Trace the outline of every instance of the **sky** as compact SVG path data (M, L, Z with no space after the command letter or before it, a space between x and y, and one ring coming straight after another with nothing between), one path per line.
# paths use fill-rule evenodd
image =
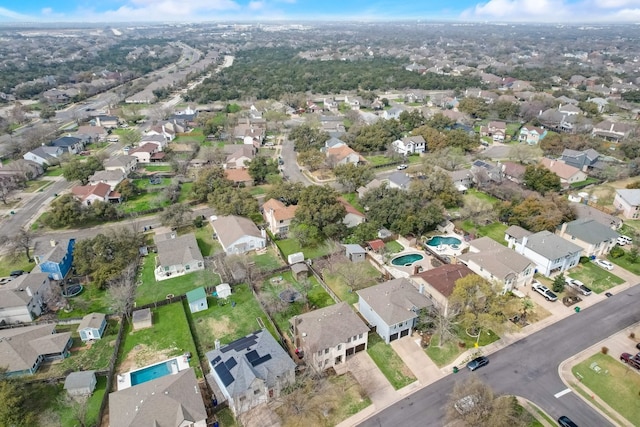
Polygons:
M172 22L186 22L247 20L263 22L281 20L350 20L385 21L397 19L410 19L497 22L590 23L640 23L640 0L410 0L88 0L0 0L0 22L147 22L151 21Z

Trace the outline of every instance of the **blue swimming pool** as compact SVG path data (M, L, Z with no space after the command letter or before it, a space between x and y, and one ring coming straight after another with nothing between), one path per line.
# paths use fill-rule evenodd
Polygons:
M391 262L392 265L401 266L409 266L413 264L413 263L421 260L425 258L424 257L423 255L416 253L412 253L414 254L410 254L402 255L393 259Z
M135 385L147 382L170 374L172 374L172 365L176 364L176 371L177 369L177 361L174 359L172 359L167 361L154 365L149 366L130 373L131 385Z
M434 236L425 243L429 246L436 247L442 245L458 246L461 244L461 240L457 238L453 237L439 236Z

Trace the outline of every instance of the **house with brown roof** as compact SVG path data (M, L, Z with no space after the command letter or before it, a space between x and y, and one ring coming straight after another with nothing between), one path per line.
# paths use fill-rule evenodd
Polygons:
M76 134L84 136L88 138L90 142L105 141L108 135L107 130L101 126L84 125L77 128Z
M132 156L136 158L138 163L150 163L154 160L159 160L158 156L154 157L155 154L160 154L160 150L158 144L149 143L145 143L136 148L129 151L128 155Z
M587 178L587 174L578 168L571 166L559 160L554 160L547 158L543 158L540 162L540 164L560 177L561 184L568 185L573 183L585 181Z
M254 181L250 174L248 170L243 168L244 169L225 169L224 172L226 179L233 182L237 186L253 186Z
M425 270L412 276L411 277L431 300L436 302L446 315L448 307L448 300L452 293L457 280L475 273L464 264L445 264L429 270Z
M271 198L262 205L262 213L265 220L268 225L269 231L274 235L286 237L288 235L293 218L294 219L297 208L297 205L291 205L287 206L279 200Z
M117 185L126 178L125 174L119 169L114 170L106 170L96 171L93 175L89 177L89 185L96 185L99 183L104 183L109 185L110 189L114 190Z
M506 130L506 123L499 121L490 121L487 126L480 126L480 136L487 136L492 137L493 142L502 142L505 140Z
M347 200L342 197L339 197L338 200L344 207L346 212L343 222L348 228L354 227L366 221L366 216L349 203Z
M95 185L74 186L71 190L73 195L80 200L81 204L89 206L96 201L101 201L107 203L120 203L121 197L119 193L112 191L110 186L108 184L100 182Z
M215 231L218 240L227 254L241 254L266 247L266 233L258 228L253 222L246 218L232 215L230 216L223 216L217 217L212 221L212 225Z
M194 234L189 233L178 237L175 232L173 232L154 236L154 241L157 249L156 266L154 272L156 280L159 281L174 277L180 276L204 269L204 259L198 245Z
M391 280L378 285L357 291L358 297L358 309L361 315L367 320L369 324L375 326L378 334L387 343L406 336L410 336L417 321L419 310L432 305L431 301L424 295L419 293L418 289L406 278Z
M112 157L104 161L105 170L110 171L119 170L123 172L126 177L137 168L137 159L135 156L125 155L120 156Z
M251 145L243 145L241 146L237 145L232 153L227 156L224 166L225 169L233 169L244 168L252 161L256 154L256 148Z
M349 304L345 302L340 303L315 310L294 317L289 320L290 329L294 339L294 344L298 353L302 352L308 365L320 372L344 363L348 357L366 349L368 337L369 328L353 310Z
M193 368L189 368L172 375L168 375L121 390L109 394L109 427L166 426L176 426L207 427L207 413L200 387Z
M495 282L501 285L503 293L524 287L532 282L535 269L535 264L526 257L488 237L483 237L472 241L471 240L468 252L459 256L458 260L465 265L475 273L491 282Z
M43 313L45 304L44 303L47 294L51 291L50 284L50 280L47 273L41 273L33 272L30 274L24 274L0 286L0 323L5 323L9 324L13 323L30 322Z
M592 136L597 136L610 141L618 142L623 139L627 137L631 132L633 130L633 126L625 123L621 123L608 121L603 121L593 126Z
M526 166L518 163L512 162L502 162L502 167L503 177L511 181L519 184L523 182L524 174L526 170Z
M366 159L358 153L346 145L342 146L343 145L329 148L326 151L326 156L329 164L334 167L338 165L351 164L357 165L362 163L366 163Z
M69 356L69 350L72 344L71 332L56 333L54 324L39 325L5 329L0 330L0 358L3 367L7 368L6 375L10 376L30 374L34 374L43 362L63 359Z

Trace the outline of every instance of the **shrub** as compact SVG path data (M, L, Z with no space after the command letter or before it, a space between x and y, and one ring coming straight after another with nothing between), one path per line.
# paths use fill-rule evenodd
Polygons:
M618 246L613 246L615 247L611 249L609 255L613 258L619 258L623 256L624 256L625 253L623 249Z
M609 350L608 347L604 346L601 349L602 354L606 354L605 355L607 354Z
M635 334L634 332L630 332L629 337L629 338L633 339L635 338Z
M589 257L583 257L585 256L581 257L580 258L579 263L582 264L586 264L590 262L591 261Z

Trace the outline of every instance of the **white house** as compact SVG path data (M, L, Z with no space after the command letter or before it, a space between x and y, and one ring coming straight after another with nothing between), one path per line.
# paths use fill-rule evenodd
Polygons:
M584 181L587 179L587 174L581 170L573 166L567 164L562 161L549 159L550 158L543 158L540 163L544 167L559 176L561 183L566 185Z
M25 160L29 160L39 164L40 165L50 165L57 164L57 159L65 153L61 147L40 146L24 154L23 157Z
M275 199L270 199L264 203L262 207L262 213L265 220L268 225L269 231L274 235L283 236L287 236L288 234L297 209L297 205L291 205L287 206L279 200Z
M348 228L354 227L366 221L366 216L358 210L343 198L339 196L338 201L344 206L346 213L343 222Z
M221 216L211 221L218 240L227 254L242 254L254 250L262 249L266 247L266 234L264 230L260 230L252 221L246 218L237 216Z
M24 274L0 286L0 322L11 323L30 322L43 313L44 309L44 302L47 294L51 291L50 284L50 280L47 273L33 273L29 274Z
M578 264L582 253L582 248L576 244L566 240L559 236L548 231L543 231L533 234L517 226L510 226L505 233L505 238L508 243L509 248L513 248L517 252L525 256L535 264L537 272L547 276L570 269Z
M418 154L426 152L426 140L420 135L402 138L397 140L392 143L392 147L394 151L402 155Z
M126 178L125 174L119 169L114 170L106 170L96 171L89 179L89 185L96 185L99 183L104 183L109 185L110 189L114 190L116 186Z
M146 143L136 148L131 150L127 153L131 156L136 157L138 163L150 163L155 154L160 152L159 146L156 144L150 143Z
M157 248L156 267L154 271L156 280L159 281L183 275L204 269L204 259L199 248L194 234L187 234L177 237L175 232L163 234L154 236L154 240Z
M637 219L640 215L640 189L618 189L613 203L614 207L619 210L624 217L628 219Z

